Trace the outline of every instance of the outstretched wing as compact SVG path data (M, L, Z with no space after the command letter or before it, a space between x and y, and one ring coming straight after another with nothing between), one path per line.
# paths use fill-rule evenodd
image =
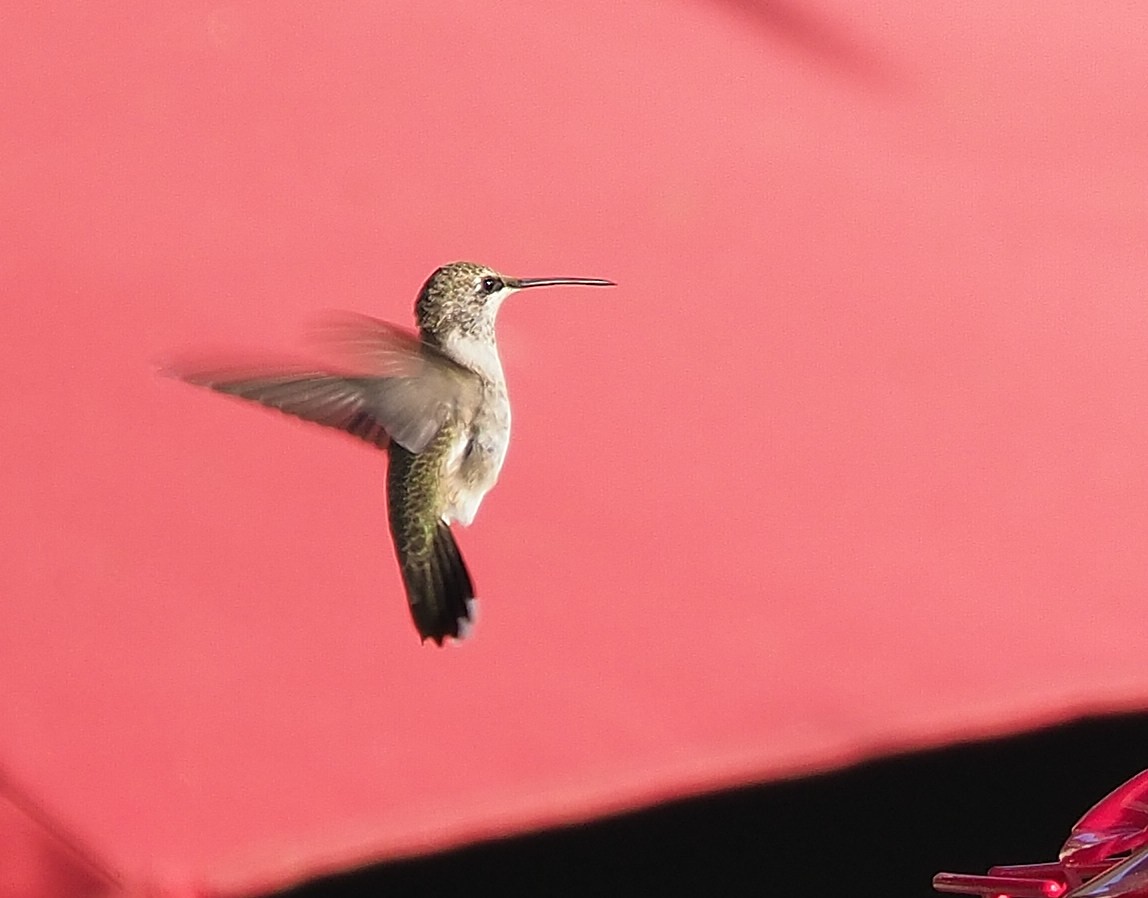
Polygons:
M477 405L480 387L476 376L409 332L388 323L364 316L347 314L329 320L319 333L322 342L338 352L347 361L345 372L301 365L274 366L176 365L170 372L187 382L253 401L314 423L337 428L382 448L392 439L414 454L423 451L451 415L465 415Z

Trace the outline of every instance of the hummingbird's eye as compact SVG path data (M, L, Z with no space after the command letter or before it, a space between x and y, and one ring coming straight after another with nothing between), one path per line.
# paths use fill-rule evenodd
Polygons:
M480 291L484 294L489 295L500 290L505 286L502 280L496 277L484 277L480 283Z

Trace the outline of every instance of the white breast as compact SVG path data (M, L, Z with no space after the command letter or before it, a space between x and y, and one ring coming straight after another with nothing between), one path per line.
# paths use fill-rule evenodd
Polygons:
M510 410L501 364L496 347L489 342L456 338L443 347L452 358L478 373L483 381L482 398L466 431L459 436L444 462L445 503L441 518L448 523L457 522L467 526L473 521L486 494L496 483L506 455L510 430Z
M465 526L471 524L485 495L496 483L505 458L509 435L509 417L508 413L500 417L503 423L496 429L479 427L457 439L444 463L445 503L441 518L448 523L457 522Z
M504 374L496 344L492 342L459 335L451 335L443 340L442 350L450 357L464 366L475 371L486 380L500 383L504 382Z

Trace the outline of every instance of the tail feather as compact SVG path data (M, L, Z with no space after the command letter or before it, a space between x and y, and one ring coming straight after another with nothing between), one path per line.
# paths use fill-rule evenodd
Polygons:
M447 636L459 639L463 626L471 620L471 603L474 598L474 588L468 571L448 524L438 521L430 553L423 556L400 559L403 579L407 590L411 613L416 627L424 640L430 638L439 646Z

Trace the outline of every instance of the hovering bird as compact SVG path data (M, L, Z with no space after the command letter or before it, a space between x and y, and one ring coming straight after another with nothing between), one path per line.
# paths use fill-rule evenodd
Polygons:
M173 373L185 381L262 404L311 422L343 430L388 452L387 496L390 528L414 623L421 637L441 645L446 637L459 638L470 618L474 587L449 525L472 523L484 496L496 483L508 448L511 416L507 388L495 337L495 318L506 296L523 289L560 285L613 286L611 281L592 278L512 278L475 263L457 262L438 268L423 285L415 305L417 336L396 325L362 315L344 314L328 323L324 337L347 360L347 370L327 370L311 365L264 370L227 366L201 370L177 369Z

